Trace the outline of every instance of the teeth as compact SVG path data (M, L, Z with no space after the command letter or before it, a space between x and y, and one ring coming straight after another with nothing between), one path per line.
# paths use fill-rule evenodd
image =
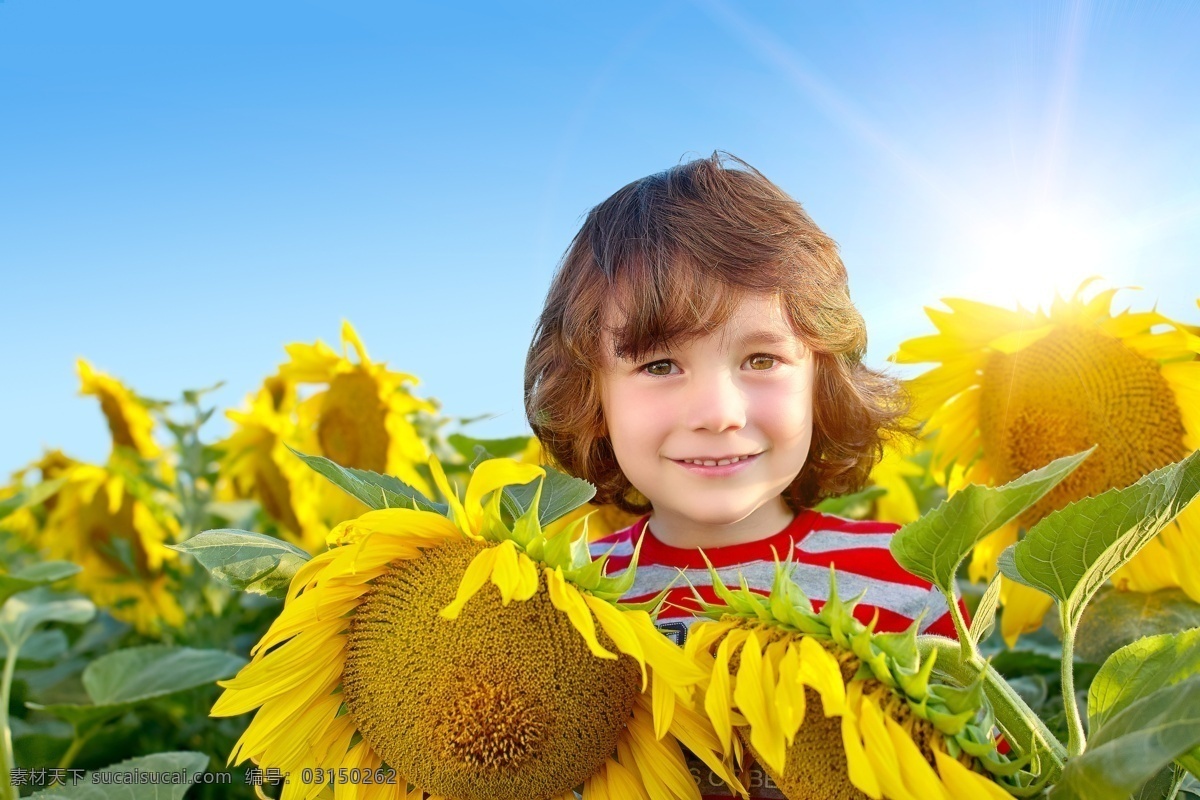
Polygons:
M731 464L746 460L750 457L748 456L744 457L736 457L731 459L711 460L689 459L683 459L684 463L708 466L722 466Z

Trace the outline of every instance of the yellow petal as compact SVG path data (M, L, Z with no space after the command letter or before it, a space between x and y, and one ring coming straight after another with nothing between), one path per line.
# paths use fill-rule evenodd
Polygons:
M893 745L905 784L915 796L924 800L955 800L946 793L939 778L906 731L889 716L885 716L884 721Z
M617 649L635 659L641 668L642 676L642 691L646 690L648 683L648 676L643 649L632 624L626 617L625 613L606 601L589 594L584 594L583 598L605 632L612 640Z
M821 697L824 714L828 717L842 714L846 703L846 689L837 660L814 639L810 637L803 637L800 643L800 676L804 684L816 690Z
M464 504L465 511L472 524L471 531L477 531L482 523L482 498L488 494L509 485L522 485L545 475L545 470L539 466L521 463L508 459L489 459L479 464L473 472L467 488Z
M787 743L790 747L804 719L806 711L805 688L801 678L799 652L794 643L789 643L785 654L780 664L778 689L776 693L776 701L779 711L781 729Z
M973 772L953 758L935 749L934 754L939 773L949 795L954 798L979 798L979 800L1011 800L1012 796L1001 787L986 777Z
M733 695L739 709L749 722L751 743L768 766L777 773L783 773L786 749L782 735L774 721L771 711L773 698L767 696L774 683L766 673L758 636L752 631L741 649L741 658Z
M859 729L863 736L864 750L868 760L884 794L890 800L916 800L906 786L900 768L899 760L890 737L883 722L883 715L872 698L864 696L859 707Z
M847 761L848 777L851 783L874 800L882 800L883 796L881 788L865 752L858 725L857 707L861 698L861 683L853 682L850 687L849 698L844 707L841 729L844 750Z
M477 534L476 530L471 526L471 521L455 490L451 485L436 457L431 456L428 463L435 484L448 503L451 514L451 518L456 526L464 533L471 534Z
M677 646L657 629L648 613L643 610L629 610L622 612L631 625L643 650L646 661L652 671L661 673L670 677L672 686L679 697L686 700L690 697L691 687L707 679L708 673L691 659L687 658L682 648Z
M721 745L710 720L686 703L678 703L675 709L670 732L680 743L704 762L714 773L737 793L744 796L745 792L730 765L717 754L721 752Z
M460 582L455 599L438 613L445 619L456 619L461 612L464 605L469 600L481 589L491 576L496 563L499 547L487 547L476 555L466 569Z
M650 713L643 705L635 703L632 716L626 730L626 736L634 761L632 768L639 774L650 800L699 800L699 794L678 744L672 738L660 741L655 737Z
M491 574L491 580L501 592L502 605L507 606L513 598L522 582L521 572L518 561L518 553L514 542L510 540L504 540L494 548L495 554L494 564ZM536 592L536 573L534 579L534 589Z
M550 599L556 608L566 614L574 627L584 639L593 655L600 658L617 659L617 655L602 647L597 638L592 615L578 590L563 578L561 568L555 568L554 570L546 569L545 574Z
M655 734L658 739L662 739L669 730L676 706L676 696L670 684L664 675L660 673L655 673L652 688L652 708Z
M1054 602L1050 596L1034 588L1002 578L1001 599L1004 604L1001 614L1000 627L1003 638L1010 648L1015 646L1018 637L1022 634L1034 631L1041 627L1044 616Z
M730 712L733 701L732 683L729 673L729 663L731 655L731 639L727 636L718 647L710 682L705 694L704 709L712 723L721 746L721 754L729 754L732 735L732 727Z
M356 330L349 321L343 320L341 331L341 336L343 344L343 351L345 354L345 345L350 344L356 352L360 363L367 364L371 363L361 339Z

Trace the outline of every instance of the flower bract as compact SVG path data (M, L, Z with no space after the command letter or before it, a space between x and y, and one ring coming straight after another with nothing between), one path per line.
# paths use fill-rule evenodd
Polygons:
M764 597L746 589L729 590L713 573L714 586L722 603L704 605L709 621L697 623L687 641L686 652L710 675L698 701L712 722L724 752L736 753L744 745L790 800L826 798L870 798L954 800L963 797L1004 798L1011 796L997 783L999 775L1015 776L1022 765L998 755L992 735L992 715L978 684L962 688L942 683L933 677L934 659L919 657L915 625L903 633L877 634L852 616L855 602L839 599L832 570L830 597L818 613L789 576L787 564L779 564L770 596Z

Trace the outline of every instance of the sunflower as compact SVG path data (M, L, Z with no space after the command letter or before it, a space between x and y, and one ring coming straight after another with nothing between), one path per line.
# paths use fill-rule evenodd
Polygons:
M887 492L875 501L871 519L906 524L916 520L921 514L917 498L908 479L922 477L926 471L912 459L916 449L912 443L888 441L884 447L882 457L870 473L870 483L883 489Z
M417 382L414 376L389 370L384 363L371 362L360 338L349 322L344 322L341 331L343 352L340 356L320 340L311 345L296 343L285 347L291 359L281 366L279 376L289 383L316 384L323 387L299 404L297 409L301 431L310 438L315 448L304 438L298 443L304 452L316 452L343 466L393 475L427 495L431 488L416 467L425 463L430 454L413 423L413 414L437 410L432 402L414 397L405 384ZM357 353L357 363L349 358L350 347Z
M992 715L978 684L963 688L938 683L931 677L935 658L920 659L915 624L902 634L876 634L853 617L854 601L841 601L832 569L829 599L818 614L791 578L789 564L777 564L772 592L766 598L747 589L729 590L712 569L713 585L721 604L701 603L708 620L695 624L684 650L709 676L701 701L725 752L737 755L746 747L789 800L844 798L947 800L970 797L1011 800L996 775L1014 776L1023 765L998 754L992 735Z
M150 459L161 455L161 450L151 437L155 422L149 412L149 403L138 396L119 381L106 374L98 372L85 360L81 358L75 363L81 382L80 394L98 397L111 434L114 447L128 448L143 458Z
M163 626L178 627L184 623L184 613L174 598L174 583L166 567L175 562L178 554L164 546L179 534L178 522L153 501L149 487L139 478L135 466L114 458L108 467L79 463L70 467L50 509L39 538L49 558L75 561L83 570L74 577L78 588L117 618L130 623L144 634L157 634Z
M235 431L217 446L222 452L220 474L233 497L257 499L267 515L278 524L284 537L313 553L321 546L328 531L321 509L311 501L323 495L318 491L317 476L287 449L287 441L299 442L293 415L297 401L294 387L278 376L267 378L251 400L249 411L228 410L225 415L235 424Z
M1088 461L1010 525L997 531L976 548L970 570L973 580L992 576L999 553L1039 519L1079 498L1130 485L1148 472L1179 460L1200 445L1200 334L1154 311L1112 313L1113 288L1085 299L1086 281L1070 299L1056 298L1048 311L1011 310L963 299L945 299L948 310L926 309L939 333L902 342L894 360L904 363L934 362L938 365L908 382L927 433L933 433L934 471L956 470L947 487L952 492L966 482L1000 485L1062 456L1098 445ZM1113 578L1119 588L1147 592L1177 586L1200 602L1200 504L1193 504ZM1002 631L1011 644L1019 633L1037 628L1051 601L1043 594L1006 583Z
M587 553L585 521L551 537L539 525L536 502L509 527L500 514L503 487L542 478L543 468L496 458L477 465L460 503L436 459L429 460L430 474L449 502L445 513L397 508L370 511L338 526L330 533L330 549L305 564L293 577L282 613L252 651L252 662L228 682L211 714L226 717L259 709L229 757L236 764L248 760L292 774L283 798L313 798L332 780L335 798L455 798L459 800L544 800L573 797L572 790L582 783L584 798L698 798L677 740L687 744L729 781L734 778L712 751L717 745L712 729L686 702L703 674L656 630L646 609L623 609L614 603L632 579L603 577L604 559L593 562ZM336 778L345 770L393 777L393 782L366 786Z

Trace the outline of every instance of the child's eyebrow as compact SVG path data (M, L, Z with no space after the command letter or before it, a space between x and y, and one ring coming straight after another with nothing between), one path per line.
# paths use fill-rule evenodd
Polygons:
M739 344L744 347L751 346L782 347L789 347L799 344L797 337L788 335L778 331L769 330L753 331L743 335L739 339Z

